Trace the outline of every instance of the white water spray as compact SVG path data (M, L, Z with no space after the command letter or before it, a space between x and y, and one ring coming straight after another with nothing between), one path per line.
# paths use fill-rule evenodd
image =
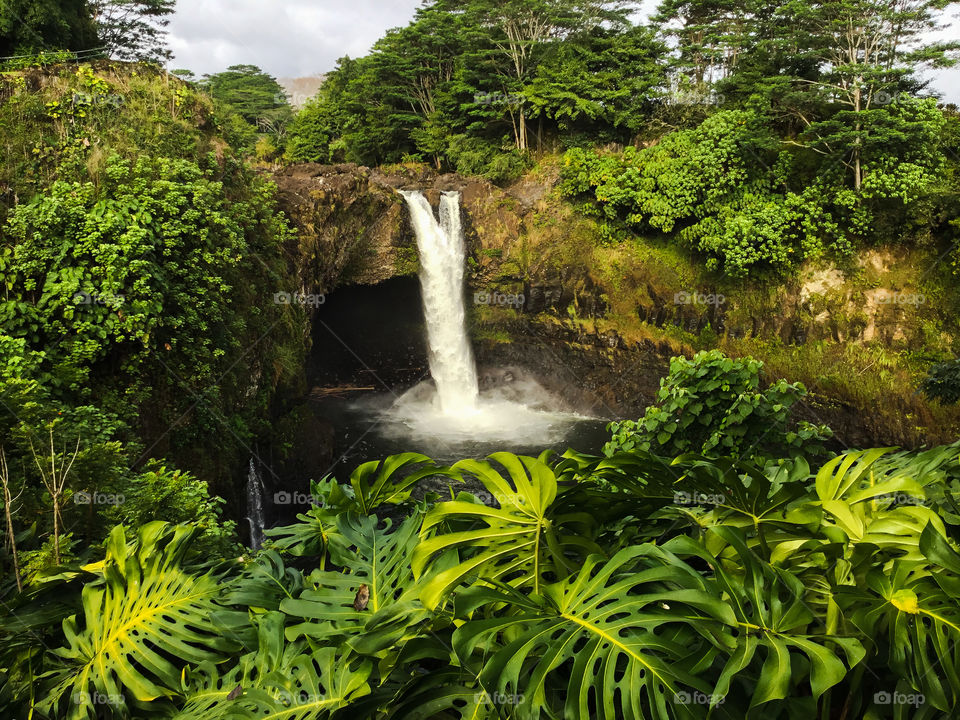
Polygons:
M465 245L460 214L459 193L444 193L441 197L439 224L435 218L431 206L420 191L402 192L410 208L420 256L422 297L428 334L430 371L436 385L440 409L444 414L461 416L477 412L479 390L474 359L466 329L464 295Z
M476 367L468 335L464 302L465 244L461 221L460 193L444 193L441 197L439 222L422 192L402 192L408 203L417 240L421 267L420 278L430 354L429 363L434 383L422 383L406 392L384 414L379 432L386 436L407 442L411 440L444 451L474 443L492 442L539 446L560 440L571 426L584 418L570 412L531 378L516 377L510 372L504 374L510 381L479 392Z

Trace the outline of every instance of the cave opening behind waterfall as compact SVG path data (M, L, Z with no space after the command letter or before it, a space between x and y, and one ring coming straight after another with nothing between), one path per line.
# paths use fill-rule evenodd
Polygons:
M350 392L372 392L381 393L400 392L429 377L426 335L419 282L416 277L397 277L373 286L363 285L344 286L325 298L325 302L317 309L312 328L312 347L307 363L307 380L311 387L327 390L361 388Z
M315 313L312 330L312 347L306 368L313 414L331 425L333 439L330 471L343 483L359 463L403 452L421 452L444 464L466 457L481 458L494 451L503 450L536 455L549 446L562 452L569 445L588 452L598 452L605 437L604 420L552 413L552 398L538 385L532 373L519 366L500 367L483 363L478 369L482 397L516 409L499 417L500 427L482 427L453 438L432 432L416 432L406 417L397 417L395 408L428 406L434 387L430 374L427 335L420 285L417 277L400 277L372 286L346 286L329 295ZM524 437L538 411L542 422L553 425L556 431L539 437Z

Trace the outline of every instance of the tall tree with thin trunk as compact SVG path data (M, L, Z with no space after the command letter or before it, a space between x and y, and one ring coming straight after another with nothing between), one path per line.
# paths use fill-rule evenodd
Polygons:
M62 503L64 492L72 467L79 453L80 443L80 438L78 438L76 447L72 454L68 456L66 449L59 459L55 446L53 427L49 431L50 444L49 471L45 468L47 458L41 459L36 450L31 439L30 445L35 463L40 473L42 482L52 500L53 514L54 558L58 565L61 559L60 552L60 536L62 528Z
M22 584L16 539L13 522L13 505L19 498L23 491L14 498L10 489L10 478L5 449L0 445L0 484L2 488L6 531L8 547L12 558L13 570L18 590L22 590Z
M452 12L463 12L469 24L487 28L493 53L505 61L502 68L504 92L512 96L511 101L504 104L512 117L516 147L522 151L529 147L527 123L529 111L523 102L515 100L532 80L542 57L552 44L603 25L626 27L630 10L636 5L625 0L470 0L466 2L440 0L435 4Z
M172 56L166 45L168 18L175 11L176 0L92 0L89 5L98 30L100 42L111 56L121 60L165 61Z
M883 111L901 91L920 86L914 74L923 67L945 67L954 64L960 43L931 43L927 39L941 28L942 10L957 3L953 0L824 0L812 3L795 0L785 7L793 20L791 24L816 44L808 50L819 60L819 77L797 80L816 90L824 102L839 106L840 111L822 127L815 118L803 117L810 147L820 153L834 157L849 169L854 189L859 190L864 182L863 149L868 135L877 122L885 122L888 113Z

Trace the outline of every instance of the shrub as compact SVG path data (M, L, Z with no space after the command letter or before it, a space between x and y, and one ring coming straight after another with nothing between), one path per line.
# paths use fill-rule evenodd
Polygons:
M932 367L923 384L923 390L929 398L938 400L945 404L956 404L960 399L960 360L956 360L940 363Z
M604 453L609 456L617 452L639 449L671 456L692 452L709 456L729 456L758 459L816 454L823 451L822 442L833 435L829 428L800 422L791 428L791 408L807 394L804 386L781 379L764 389L760 388L763 363L752 358L731 359L718 350L698 353L692 360L677 356L671 362L669 375L662 380L656 402L639 421L611 422L612 439L604 446Z

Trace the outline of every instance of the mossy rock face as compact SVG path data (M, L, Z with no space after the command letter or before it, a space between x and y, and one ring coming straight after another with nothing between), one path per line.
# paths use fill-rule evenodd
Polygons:
M390 187L371 182L369 169L353 165L326 166L306 164L288 167L275 175L281 206L299 232L298 246L293 254L298 264L297 271L305 288L317 293L329 293L345 283L375 284L409 272L409 255L413 247L413 238L402 201Z
M856 264L842 268L823 262L802 268L794 275L735 281L708 271L695 253L670 237L608 237L597 219L578 212L574 204L557 194L555 174L534 172L505 189L479 179L437 174L425 165L405 165L372 170L351 165L327 166L301 165L285 169L276 176L284 209L302 232L294 252L304 287L326 293L348 283L376 284L393 277L416 274L420 266L407 210L396 189L420 189L436 208L442 191L460 191L468 253L469 293L523 294L523 306L472 308L474 338L516 348L545 327L524 321L541 314L575 329L568 340L576 345L586 332L610 352L650 345L668 355L719 347L732 354L754 354L787 379L803 381L813 391L855 413L888 402L889 417L875 417L871 444L915 445L925 440L915 427L924 426L929 440L960 425L948 411L931 410L913 391L921 371L907 350L919 343L945 353L958 338L957 321L942 310L957 299L942 277L922 275L930 263L927 250L864 250ZM897 403L925 421L912 423L909 433L895 416ZM910 293L942 301L911 305L886 299ZM877 378L863 368L884 368Z
M406 247L396 248L395 259L395 273L399 276L406 276L419 274L420 266L419 257L415 248Z

